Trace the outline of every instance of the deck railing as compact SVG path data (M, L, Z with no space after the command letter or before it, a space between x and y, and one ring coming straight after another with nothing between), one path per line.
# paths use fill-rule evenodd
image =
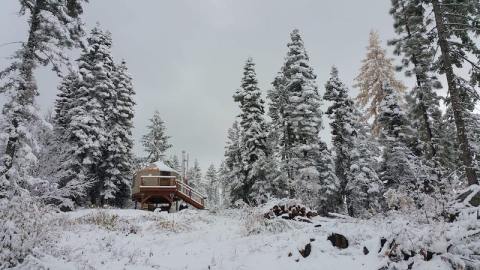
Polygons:
M174 176L141 176L141 181L140 186L164 187L174 187L176 186L175 182L176 177Z
M206 205L204 203L206 196L195 190L190 186L186 184L179 181L176 181L177 187L179 192L183 193L183 194L191 199L196 202L202 205L202 206Z

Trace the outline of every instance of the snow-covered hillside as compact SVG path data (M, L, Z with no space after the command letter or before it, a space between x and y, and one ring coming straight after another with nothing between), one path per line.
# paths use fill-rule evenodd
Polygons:
M275 269L279 270L304 269L377 269L386 264L387 259L385 254L388 241L380 253L380 238L402 233L409 226L407 221L398 220L389 222L374 219L367 221L345 218L332 218L314 217L311 223L300 222L278 218L272 220L264 219L262 213L263 209L248 208L213 212L204 210L186 210L173 214L149 212L137 210L91 209L72 212L55 214L55 220L49 229L47 240L39 244L35 251L35 257L29 256L24 264L16 269L37 269L43 266L47 269L222 269ZM413 269L450 269L440 256L434 256L430 261L424 261L419 253ZM348 248L342 249L333 246L327 238L331 233L340 233L348 239ZM428 227L411 227L412 232L429 237ZM309 242L311 246L311 253L306 258L299 253ZM415 239L412 239L412 249L415 249ZM444 243L438 242L439 250Z

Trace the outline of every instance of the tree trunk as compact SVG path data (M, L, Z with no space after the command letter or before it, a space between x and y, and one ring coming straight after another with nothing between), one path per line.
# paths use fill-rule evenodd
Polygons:
M27 106L33 105L34 98L37 93L37 87L33 79L33 71L35 67L35 52L37 48L37 38L36 33L40 24L39 15L41 8L44 4L44 0L37 0L32 10L28 40L24 49L24 53L20 70L20 81L19 86L15 95L16 102L20 103L21 108L16 107L11 109L13 110L11 122L11 130L9 130L9 137L7 143L5 152L4 167L5 167L0 174L0 176L6 175L7 180L9 177L7 173L13 165L17 148L18 148L19 136L18 128L24 117L22 110Z
M457 138L461 152L460 157L463 163L468 184L469 185L478 184L477 176L475 170L472 165L472 153L469 144L465 126L465 122L457 84L450 57L450 50L447 38L447 30L443 21L444 15L438 0L432 0L433 11L435 16L436 27L438 34L438 43L441 49L443 65L442 66L445 72L449 91L451 99L451 104L454 116L455 124L456 126Z

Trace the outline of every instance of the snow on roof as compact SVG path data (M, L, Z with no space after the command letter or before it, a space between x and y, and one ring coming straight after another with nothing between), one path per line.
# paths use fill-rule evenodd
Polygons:
M163 161L159 160L151 164L153 165L161 171L169 172L173 172L179 174L179 172L178 172L167 165L166 165Z

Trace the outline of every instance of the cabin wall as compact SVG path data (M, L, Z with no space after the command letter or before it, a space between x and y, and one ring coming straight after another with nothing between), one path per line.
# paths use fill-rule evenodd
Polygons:
M140 192L141 178L143 176L176 176L177 180L181 177L177 174L173 172L159 171L159 169L154 167L147 167L147 168L140 170L134 175L134 179L132 187L132 193L134 194ZM158 180L154 179L156 180L150 180L155 182ZM165 179L164 181L170 181Z
M134 181L132 189L132 193L134 194L140 192L141 178L141 176L158 176L160 175L160 171L156 168L146 168L137 172L134 177Z

